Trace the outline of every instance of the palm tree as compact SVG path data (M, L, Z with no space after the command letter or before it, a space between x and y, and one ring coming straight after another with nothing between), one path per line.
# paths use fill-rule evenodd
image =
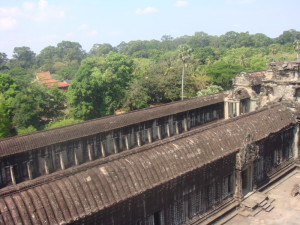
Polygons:
M294 42L294 46L297 56L297 60L299 60L300 45L300 40L295 40Z
M181 94L181 100L183 100L184 94L184 80L185 70L186 62L190 59L192 50L187 44L183 44L183 45L178 46L179 57L182 62L182 77Z

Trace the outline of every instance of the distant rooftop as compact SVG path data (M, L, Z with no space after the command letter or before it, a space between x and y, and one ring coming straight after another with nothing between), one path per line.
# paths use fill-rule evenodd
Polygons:
M37 83L45 85L48 88L57 87L62 89L66 89L70 84L66 83L68 82L63 82L53 79L49 71L47 72L41 72L36 74L36 78L35 80Z

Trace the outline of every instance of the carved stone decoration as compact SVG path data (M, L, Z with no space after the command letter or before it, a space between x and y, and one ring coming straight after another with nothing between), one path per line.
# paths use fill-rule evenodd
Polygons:
M242 147L236 157L236 168L240 170L241 170L251 163L255 160L259 158L259 147L253 142L253 138L252 135L248 134L245 139L243 143Z

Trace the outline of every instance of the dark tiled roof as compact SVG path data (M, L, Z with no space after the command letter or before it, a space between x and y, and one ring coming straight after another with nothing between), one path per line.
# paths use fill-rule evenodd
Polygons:
M128 126L134 124L182 112L222 102L224 101L225 92L211 95L199 97L171 103L160 106L135 111L119 115L105 117L80 123L54 129L50 130L37 132L30 134L4 139L0 141L0 157L43 147L58 143L69 141L111 130Z
M251 133L254 142L265 138L272 133L275 133L294 124L295 119L289 110L277 105L259 111L190 131L169 139L133 150L124 152L119 154L82 165L74 169L70 169L16 185L0 189L0 218L6 224L59 224L63 222L68 223L87 216L94 212L100 211L106 207L110 207L119 202L123 201L176 178L184 175L216 160L234 154L242 146L246 136Z

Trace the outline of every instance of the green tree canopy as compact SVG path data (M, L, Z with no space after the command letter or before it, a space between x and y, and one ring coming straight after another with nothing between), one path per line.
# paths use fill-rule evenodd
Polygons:
M14 67L29 68L33 66L35 62L35 58L36 54L28 47L24 46L22 47L15 47L13 51L13 58L11 61L12 66Z
M90 57L83 61L68 91L68 102L71 107L71 112L76 119L82 119L84 120L112 114L121 106L122 99L124 98L126 89L127 89L132 78L133 66L133 61L126 56L119 53L111 52L103 59L99 58L90 59Z

